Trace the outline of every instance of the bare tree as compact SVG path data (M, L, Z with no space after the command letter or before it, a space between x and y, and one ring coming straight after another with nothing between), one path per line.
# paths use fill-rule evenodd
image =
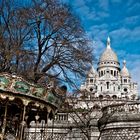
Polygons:
M94 93L90 92L86 90L82 90L81 92L80 90L75 92L75 96L70 96L64 106L64 112L66 111L72 119L72 120L71 124L75 124L72 126L74 126L80 130L79 133L80 131L83 135L83 138L81 134L80 136L85 140L89 140L93 139L91 135L96 132L95 131L93 128L97 128L99 136L95 138L99 140L100 140L101 136L101 133L100 133L106 126L110 121L111 118L116 117L115 114L117 114L117 110L116 105L120 104L122 105L127 104L126 100L122 100L121 102L110 98L103 98L94 96ZM115 106L110 112L108 115L106 111L105 111L108 107L109 106Z
M79 92L75 94L80 94L80 97L72 96L69 97L66 102L64 106L64 112L68 112L69 116L72 120L71 124L77 128L81 134L81 138L85 140L91 140L93 131L92 129L96 127L98 130L98 126L97 122L98 120L101 116L101 106L96 103L94 103L94 98L93 100L89 98L90 93L86 91L76 91Z
M45 81L48 77L50 78L67 80L67 82L72 82L68 75L73 74L78 76L82 76L87 69L93 58L92 53L92 48L89 43L89 41L80 23L80 20L72 12L70 8L66 5L62 4L57 0L32 0L31 3L26 6L16 6L16 2L9 0L1 0L0 14L1 18L0 27L0 71L15 73L20 74L24 76L29 79L31 79L35 82Z
M29 60L30 56L32 58L31 54L35 52L30 51L31 48L28 48L28 45L31 39L32 39L31 36L32 31L30 27L27 25L25 20L21 17L20 12L21 9L20 8L18 9L14 4L14 0L10 1L11 0L2 0L0 4L0 16L1 20L0 25L0 71L3 72L12 72L17 73L20 68L21 71L25 69L24 67L24 63L28 64L32 62L30 58Z

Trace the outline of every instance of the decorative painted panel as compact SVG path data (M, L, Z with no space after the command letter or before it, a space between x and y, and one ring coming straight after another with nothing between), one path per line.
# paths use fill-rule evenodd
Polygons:
M33 95L34 95L38 97L43 97L45 94L46 90L44 88L38 87L33 87L32 91L31 91Z
M23 92L24 93L28 93L30 89L29 85L25 82L21 81L17 81L17 83L16 81L14 87L16 91Z
M4 76L0 76L0 89L3 89L7 87L9 83L9 80Z

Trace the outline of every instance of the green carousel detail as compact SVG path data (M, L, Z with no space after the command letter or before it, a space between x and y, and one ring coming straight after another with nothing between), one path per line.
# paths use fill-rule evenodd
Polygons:
M47 140L47 120L53 118L54 115L57 110L65 99L66 93L66 88L65 86L53 88L46 88L30 83L26 81L22 78L17 76L3 73L4 74L0 74L0 140Z

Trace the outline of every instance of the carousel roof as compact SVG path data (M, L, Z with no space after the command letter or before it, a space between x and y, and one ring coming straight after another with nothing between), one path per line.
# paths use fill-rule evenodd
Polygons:
M7 96L12 99L13 96L20 96L26 99L27 98L36 102L42 102L40 103L51 105L53 107L58 108L61 104L65 98L66 94L66 88L62 87L62 88L57 87L56 89L51 88L51 89L46 88L26 81L26 80L21 77L15 76L16 75L12 75L5 73L1 73L0 76L0 93L1 91L0 97L3 98L5 97L3 93L2 95L3 92L7 94L5 95L9 95Z

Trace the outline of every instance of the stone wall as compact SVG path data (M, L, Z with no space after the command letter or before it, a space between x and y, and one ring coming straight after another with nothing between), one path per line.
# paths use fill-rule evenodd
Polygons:
M140 103L133 103L129 104L114 105L103 108L103 115L101 119L99 120L98 125L99 123L99 127L101 134L101 140L139 140L140 136Z
M138 139L140 135L139 132L140 134L140 128L113 128L115 129L111 129L102 131L101 138L101 140L138 140Z

